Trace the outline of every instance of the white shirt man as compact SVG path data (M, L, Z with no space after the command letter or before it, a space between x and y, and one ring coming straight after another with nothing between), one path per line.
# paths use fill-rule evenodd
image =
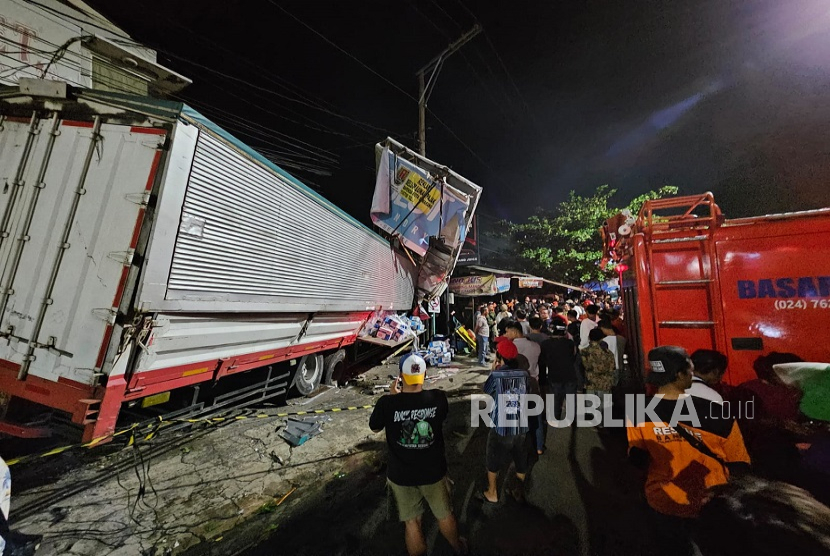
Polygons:
M686 390L686 393L696 397L703 398L723 405L723 399L721 395L707 384L704 380L696 376L692 377L692 386Z
M480 336L489 337L490 332L488 323L486 318L482 312L478 312L476 316L474 331L476 335Z
M496 314L495 320L495 324L497 327L501 320L505 318L511 319L513 314L509 312L506 305L502 305L500 312Z
M610 321L606 320L597 322L606 336L603 341L614 355L616 363L616 369L620 371L623 367L623 356L625 352L626 341L624 337L617 335Z
M616 364L618 370L623 368L623 356L625 349L625 337L614 335L606 335L605 339L603 340L614 355Z
M541 352L541 348L539 344L524 337L523 330L520 330L521 326L520 323L513 323L506 328L505 336L513 341L519 353L528 359L529 364L528 374L538 381L539 371L539 367L538 363Z
M728 360L724 354L715 350L707 349L699 349L694 352L691 357L693 364L694 374L691 387L685 391L692 396L706 399L720 404L724 403L723 397L711 386L719 383L727 368Z
M580 328L580 342L579 349L581 350L586 348L590 344L589 337L590 331L598 326L597 319L598 311L598 307L594 305L590 305L586 311L586 318L581 321Z

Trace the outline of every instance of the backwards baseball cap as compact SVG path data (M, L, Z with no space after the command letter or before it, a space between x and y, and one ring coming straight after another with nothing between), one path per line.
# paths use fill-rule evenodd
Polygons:
M497 343L497 347L496 350L503 360L514 360L518 355L518 350L516 346L512 340L505 337Z
M401 358L399 365L401 373L406 384L410 385L423 384L427 365L422 357L414 353L411 353Z
M651 370L647 378L647 383L657 386L663 386L671 383L675 381L679 373L688 370L691 365L691 360L688 354L684 348L677 346L661 346L651 350L648 354L648 359Z

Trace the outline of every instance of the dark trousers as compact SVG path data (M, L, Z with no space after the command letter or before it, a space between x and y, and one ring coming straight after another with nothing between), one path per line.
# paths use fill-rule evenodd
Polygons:
M548 392L554 396L554 414L557 419L562 419L564 416L563 408L568 395L575 395L577 391L577 382L551 382L549 381L546 387ZM575 397L573 402L575 404Z
M547 429L546 408L543 404L543 412L536 418L536 425L535 430L531 426L531 432L534 438L536 450L541 451L545 450L546 446L545 443L546 441ZM549 391L547 385L540 385L540 393L544 401L546 401L545 397L547 392Z

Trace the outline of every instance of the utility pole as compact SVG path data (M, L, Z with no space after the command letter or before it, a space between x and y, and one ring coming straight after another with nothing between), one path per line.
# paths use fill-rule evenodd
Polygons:
M481 27L477 22L471 29L450 45L442 52L417 72L419 88L419 151L421 156L425 156L426 128L426 106L428 98L435 86L439 72L445 60L482 31ZM426 73L430 74L427 82Z
M419 152L421 156L426 156L426 108L428 99L434 89L438 75L443 65L444 61L483 30L477 22L472 28L451 44L443 51L417 72L419 91L418 105L419 109L419 121L418 134ZM449 290L443 293L443 302L446 321L446 331L449 335L450 327L450 315ZM430 314L431 332L435 335L436 314ZM425 78L429 72L429 79Z

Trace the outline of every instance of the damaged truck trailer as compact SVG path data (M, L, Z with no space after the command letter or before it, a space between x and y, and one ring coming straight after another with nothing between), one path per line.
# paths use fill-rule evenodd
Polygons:
M291 385L308 395L344 357L343 347L354 343L364 323L377 310L410 310L415 299L417 270L412 260L390 247L391 243L354 219L264 157L185 105L158 99L82 90L45 97L14 87L0 91L0 275L0 433L30 438L50 434L48 416L58 410L82 428L85 441L106 437L114 431L123 405L194 404L200 394L255 368L264 380L248 392L261 398L283 394Z

